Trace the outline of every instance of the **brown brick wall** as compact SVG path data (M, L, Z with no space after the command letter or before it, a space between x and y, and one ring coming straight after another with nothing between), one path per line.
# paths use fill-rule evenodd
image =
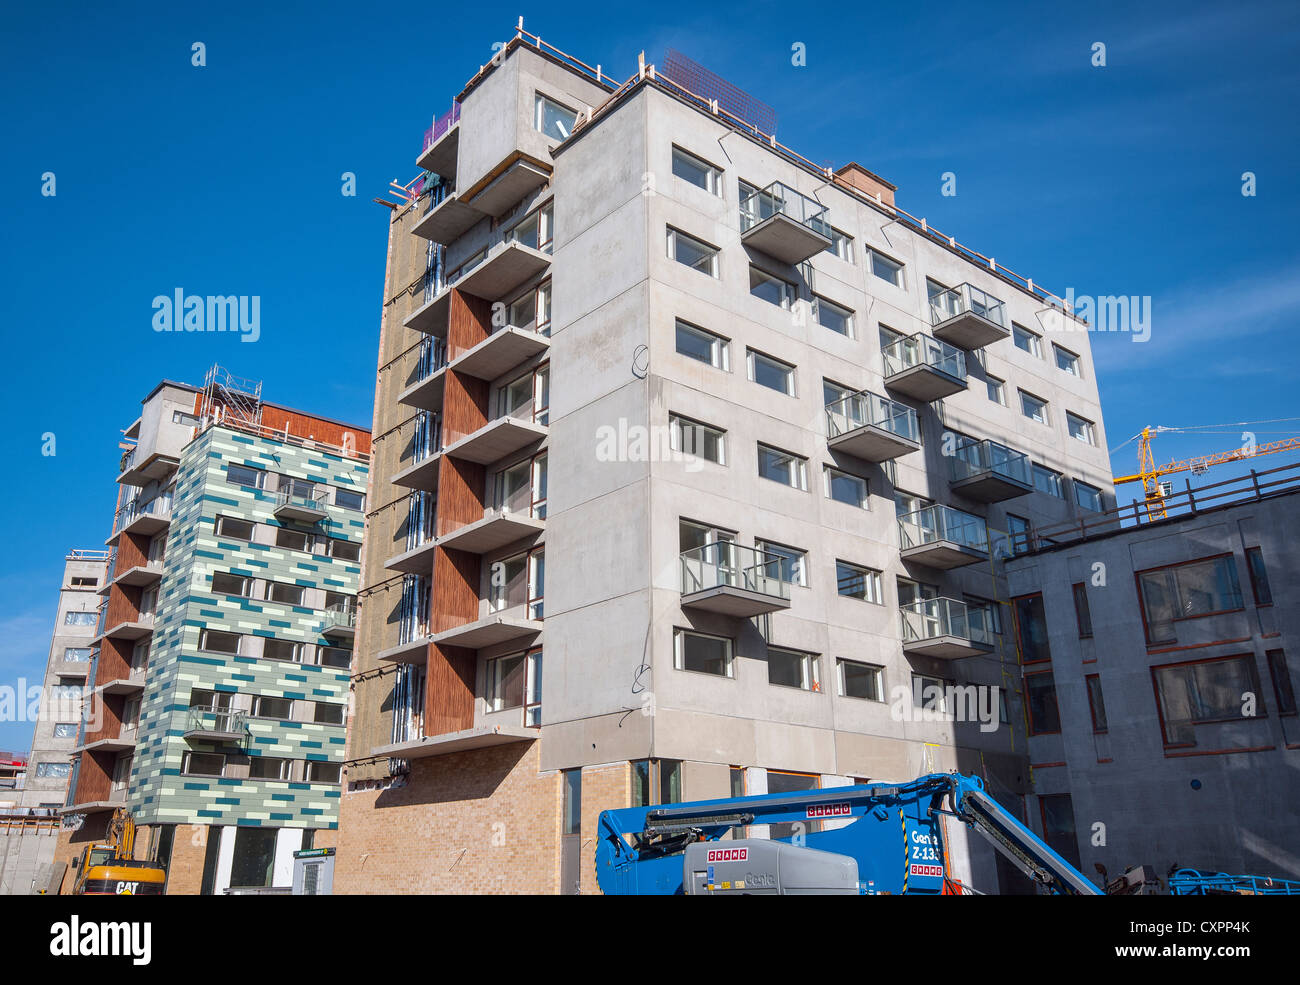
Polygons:
M581 808L581 893L586 894L600 894L596 878L595 859L599 814L605 810L630 806L631 780L630 765L626 762L584 768L582 773Z
M345 792L342 800L334 888L338 894L391 893L555 894L559 887L560 776L556 773L539 774L540 742L516 743L413 761L406 785L379 791Z
M105 841L107 823L111 816L111 812L99 812L87 815L81 828L76 830L60 829L54 855L54 863L63 862L66 867L59 894L71 894L77 873L72 866L73 860L79 858L83 850L92 843Z

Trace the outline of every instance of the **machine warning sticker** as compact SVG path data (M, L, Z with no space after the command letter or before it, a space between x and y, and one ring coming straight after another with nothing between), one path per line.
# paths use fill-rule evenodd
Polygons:
M707 855L707 863L744 861L747 861L748 855L748 848L735 848L733 849L709 849Z
M806 817L810 819L819 818L842 817L851 816L852 811L850 803L838 803L836 804L822 804L809 806L806 810Z
M910 875L917 876L924 876L941 877L943 873L942 865L923 865L914 863L910 865Z

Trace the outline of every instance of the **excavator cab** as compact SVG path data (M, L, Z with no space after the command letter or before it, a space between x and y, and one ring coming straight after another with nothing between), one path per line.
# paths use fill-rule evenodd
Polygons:
M163 865L157 861L137 860L132 857L134 844L135 825L129 813L119 808L108 825L108 836L113 839L110 843L98 843L87 846L73 864L75 873L72 895L161 895L165 888L167 873Z

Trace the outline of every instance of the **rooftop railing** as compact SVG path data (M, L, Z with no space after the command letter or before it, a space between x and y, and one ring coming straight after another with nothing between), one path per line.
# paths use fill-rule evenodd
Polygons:
M965 353L952 345L922 333L916 333L882 348L884 360L885 376L889 377L918 366L928 366L947 375L964 381L967 377Z
M791 583L783 574L781 559L749 547L727 542L713 542L680 553L682 595L687 595L716 588L731 587L788 600L791 596Z
M919 441L919 423L916 411L904 404L864 390L829 403L825 407L828 438L834 438L868 425L881 428L908 440Z
M824 217L827 207L777 180L762 189L755 190L740 202L741 231L745 231L775 215L781 214L828 238L831 238L831 227Z

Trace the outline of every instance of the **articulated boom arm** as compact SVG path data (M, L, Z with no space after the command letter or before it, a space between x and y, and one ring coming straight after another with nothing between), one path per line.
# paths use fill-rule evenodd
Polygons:
M954 774L928 774L905 784L876 784L606 811L600 815L596 861L598 881L605 894L678 894L683 892L683 853L688 843L717 840L737 826L790 824L805 847L852 857L858 864L860 891L870 893L935 895L942 892L946 872L940 815L949 815L978 830L1025 873L1056 894L1099 895L1097 888L985 793L980 778Z

